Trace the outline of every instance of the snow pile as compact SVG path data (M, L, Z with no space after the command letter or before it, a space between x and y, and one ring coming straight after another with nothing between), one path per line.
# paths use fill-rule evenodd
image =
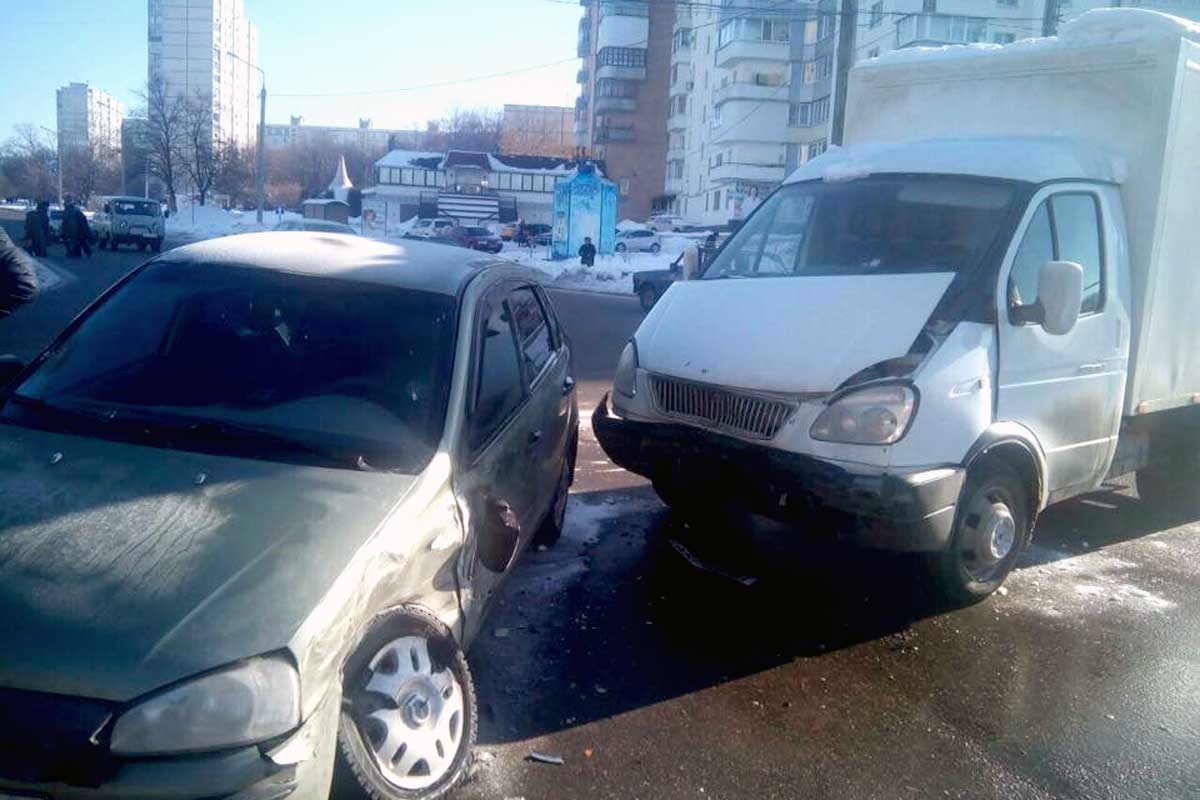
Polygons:
M620 232L635 230L644 230L649 227L645 224L626 219L617 223L616 228Z
M282 220L298 220L304 218L296 212L284 212L282 217L269 210L265 210L261 227L256 221L257 211L226 210L214 205L201 205L189 202L184 198L180 198L178 211L166 219L166 236L199 240L244 233L271 230Z
M613 255L598 255L594 267L583 267L578 258L551 261L548 248L541 247L530 249L506 243L499 257L544 273L548 282L566 288L617 294L633 294L633 275L637 272L668 269L689 240L681 237L663 237L664 250L659 253L628 253Z

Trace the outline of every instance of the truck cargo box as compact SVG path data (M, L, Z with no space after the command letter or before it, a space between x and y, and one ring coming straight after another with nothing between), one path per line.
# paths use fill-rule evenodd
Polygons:
M1058 38L1034 39L1005 46L979 45L897 51L859 65L850 74L845 142L847 146L945 137L980 138L979 147L996 147L997 156L1011 160L1020 137L1053 137L1057 145L1029 158L1055 158L1064 143L1078 142L1089 155L1100 152L1112 160L1108 173L1121 187L1129 238L1132 287L1131 357L1125 399L1125 414L1140 414L1200 402L1200 25L1146 10L1093 10L1065 26ZM1082 159L1062 158L1060 179L1096 177L1077 173ZM996 164L994 174L1005 176L1005 164ZM1008 147L995 145L1008 136Z

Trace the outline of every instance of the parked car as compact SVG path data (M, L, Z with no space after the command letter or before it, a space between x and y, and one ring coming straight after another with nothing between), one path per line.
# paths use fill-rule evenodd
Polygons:
M646 270L633 273L632 277L634 294L638 297L643 310L650 311L670 286L681 278L680 256L668 269L658 270Z
M864 546L922 554L933 586L955 602L973 602L996 590L1021 556L1043 508L1135 472L1140 499L1170 512L1200 517L1200 357L1193 254L1200 248L1200 162L1194 156L1195 119L1200 115L1200 73L1188 65L1196 34L1185 21L1161 16L1117 42L1108 37L1115 20L1095 11L1065 25L1056 44L999 47L949 60L935 56L861 65L851 72L845 146L804 164L751 215L698 281L680 282L640 327L619 360L611 400L598 404L592 428L613 461L649 478L664 501L688 514L733 497L775 517L824 520L823 527ZM978 101L1009 90L1020 80L1020 107ZM1099 94L1147 98L1142 105L1095 104ZM947 131L970 130L963 138L944 138Z
M658 214L650 217L646 223L647 228L656 232L678 232L696 227L696 224L677 215L671 214Z
M409 231L405 234L405 238L431 239L440 238L446 238L457 223L453 220L448 218L425 218L417 220Z
M487 228L480 226L461 226L453 228L448 237L459 246L490 253L499 253L503 246L501 240Z
M348 224L330 220L310 219L306 218L299 220L286 220L279 223L272 229L276 231L294 231L336 233L351 235L359 235L358 231Z
M661 250L661 241L657 233L651 230L638 229L632 230L619 231L616 237L615 250L619 252L635 252L639 251L657 253Z
M516 222L502 224L496 234L504 241L511 241L515 239L517 235L519 224Z
M143 251L149 248L156 252L161 251L165 230L161 204L154 200L130 196L109 196L97 198L98 208L90 222L100 246L115 250L122 244L133 244Z
M10 725L0 732L3 791L24 797L327 797L335 758L371 797L439 797L465 772L477 729L476 697L464 650L478 634L487 602L531 543L553 544L561 532L579 435L571 350L547 297L529 270L418 242L400 246L315 235L258 233L187 245L145 263L104 294L28 367L0 360L0 607L3 629L0 692Z

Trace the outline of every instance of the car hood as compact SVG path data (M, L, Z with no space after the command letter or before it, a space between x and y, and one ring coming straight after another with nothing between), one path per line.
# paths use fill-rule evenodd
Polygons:
M158 449L0 425L0 619L4 620L0 654L0 686L126 702L156 688L235 660L283 648L353 555L416 480L410 476L301 466Z
M951 282L951 273L919 273L902 275L834 276L730 279L675 282L647 316L636 335L640 366L653 372L706 383L763 391L800 394L830 392L862 368L906 354Z

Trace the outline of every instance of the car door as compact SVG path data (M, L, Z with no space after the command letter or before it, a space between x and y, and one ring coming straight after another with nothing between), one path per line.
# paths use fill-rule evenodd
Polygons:
M540 416L531 402L507 296L508 287L500 283L484 294L478 305L473 332L471 376L467 393L464 433L458 449L460 467L455 476L456 489L467 505L468 540L460 567L460 583L463 587L468 637L477 627L489 599L539 522L538 481L530 480L529 467L538 460Z
M531 434L538 443L530 453L537 456L528 466L530 478L536 476L536 504L542 516L549 511L559 485L568 444L574 382L569 377L569 358L560 346L559 334L552 322L543 298L533 284L513 285L509 294L509 301L517 331L535 426Z
M1119 429L1128 349L1128 316L1115 291L1115 268L1104 239L1104 232L1113 230L1114 211L1105 192L1087 183L1048 187L1036 194L1018 231L1018 246L1009 255L998 295L999 325L997 419L1020 422L1035 434L1047 457L1047 490L1062 496L1094 487L1102 477ZM1054 337L1036 323L1022 320L1015 308L1036 302L1039 268L1050 260L1073 261L1083 266L1083 296L1078 322L1068 334Z

